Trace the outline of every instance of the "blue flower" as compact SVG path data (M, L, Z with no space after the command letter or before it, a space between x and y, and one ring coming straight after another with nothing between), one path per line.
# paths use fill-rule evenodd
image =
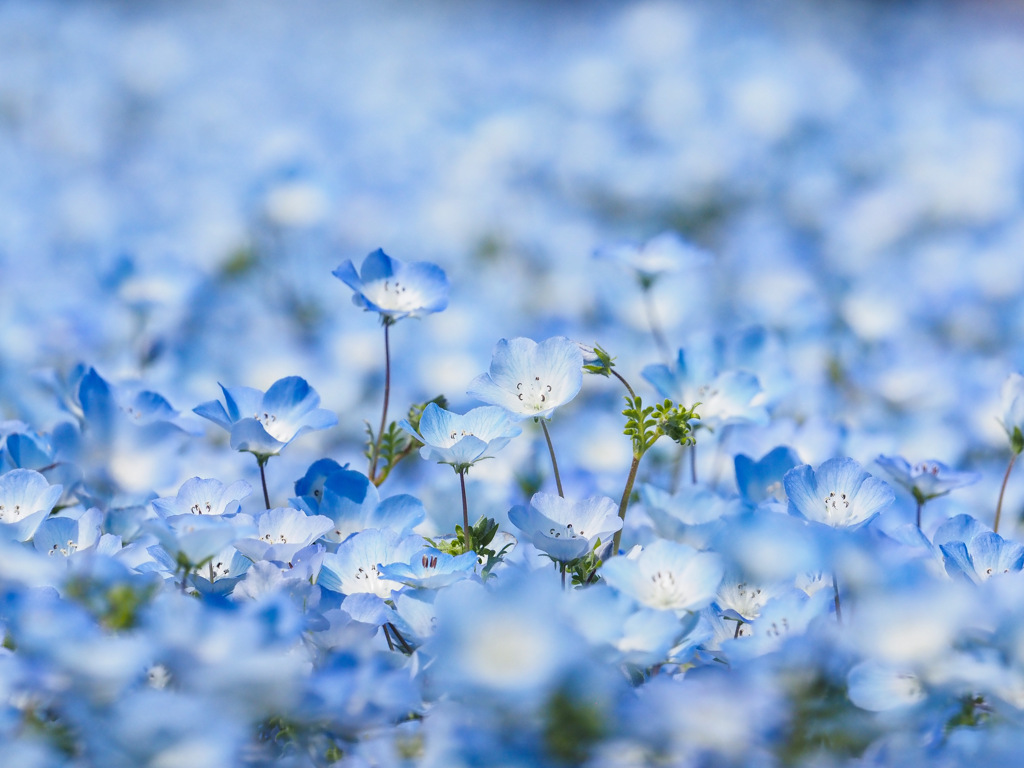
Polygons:
M737 485L742 496L755 504L772 500L783 500L785 496L782 482L785 473L800 463L797 454L790 447L778 446L760 459L756 461L745 455L739 454L735 456L734 462Z
M643 550L612 558L603 565L601 574L610 585L646 606L662 610L696 611L710 604L715 597L724 574L721 558L713 552L700 552L685 544L658 539Z
M332 412L318 407L321 398L303 378L293 376L278 380L265 393L250 387L227 388L221 385L226 405L218 401L209 401L196 407L195 413L218 424L230 433L231 447L236 450L253 453L261 462L278 453L299 436L309 431L325 429L337 425L337 416Z
M406 263L388 256L383 250L378 249L365 257L359 275L350 259L346 261L331 273L355 291L353 302L369 311L379 312L384 322L392 323L405 317L416 317L445 310L448 303L448 280L443 270L436 265L426 262L414 262Z
M984 581L995 575L1018 572L1024 569L1024 546L1016 542L1006 540L993 531L983 531L973 536L966 541L951 541L940 545L947 573L954 577L965 577L976 584Z
M551 337L540 343L527 338L520 337L509 340L502 339L496 345L488 373L480 375L471 384L467 394L486 403L502 406L520 419L545 417L549 418L554 409L573 399L582 387L583 367L583 353L577 343L565 337Z
M522 531L533 545L557 562L567 563L589 554L599 539L603 541L622 528L622 521L619 517L617 505L609 497L594 497L578 502L573 502L556 495L538 492L532 498L528 507L520 506L513 507L508 514L510 522Z
M341 468L329 475L323 483L319 502L315 512L332 520L334 524L324 537L327 541L340 542L357 532L370 528L389 528L403 532L409 531L426 517L426 513L421 500L407 494L400 494L381 500L376 486L362 472Z
M686 241L674 231L666 231L643 243L627 242L616 243L599 249L595 252L595 256L615 261L634 271L640 285L645 289L649 288L661 275L690 268L705 266L713 261L711 254Z
M432 402L423 410L418 431L405 419L399 424L403 429L425 445L419 450L423 459L451 465L458 472L462 472L477 461L491 457L522 431L509 411L504 408L493 406L485 406L473 409L462 415L445 410Z
M415 552L408 563L396 562L389 565L382 565L377 568L383 578L420 589L438 589L473 575L477 564L477 553L469 552L456 556L428 547Z
M207 479L193 477L181 486L176 496L155 499L152 503L155 509L165 517L184 514L207 515L233 515L240 511L239 501L250 495L252 488L246 481L240 480L227 486L217 479Z
M815 472L809 465L802 465L787 472L783 479L789 502L789 513L836 528L856 528L866 524L894 501L894 493L889 485L865 472L857 462L850 458L835 458L823 462Z
M264 510L256 517L257 533L258 538L239 541L234 546L253 561L266 560L290 563L298 551L312 544L333 527L330 519L320 515L310 516L299 510L286 507Z
M27 469L15 469L0 475L0 536L20 541L26 541L32 537L38 527L48 516L61 495L62 487L58 485L50 485L41 473Z
M953 471L945 464L936 460L922 461L912 466L905 458L898 456L893 457L881 455L875 460L894 480L911 492L918 502L923 503L928 500L948 493L952 490L977 482L981 477L978 473Z
M390 599L392 591L400 590L403 585L384 576L379 569L395 563L408 563L424 549L425 541L421 536L401 534L393 530L369 529L353 536L339 546L337 552L325 554L318 582L324 588L347 595L359 593L371 593L383 599Z

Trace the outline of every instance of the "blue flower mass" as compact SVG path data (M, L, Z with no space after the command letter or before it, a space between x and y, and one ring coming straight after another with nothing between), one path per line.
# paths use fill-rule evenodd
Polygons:
M637 0L616 3L380 2L6 0L0 13L0 768L401 768L678 766L682 768L894 768L1022 765L1024 750L1024 353L1024 7L1019 2L785 3Z

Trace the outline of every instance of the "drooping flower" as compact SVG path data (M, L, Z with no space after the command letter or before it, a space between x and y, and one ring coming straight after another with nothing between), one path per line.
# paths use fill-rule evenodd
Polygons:
M221 387L224 395L224 403L215 400L206 402L193 409L195 413L214 422L229 431L232 449L252 453L262 461L278 453L299 436L309 431L325 429L337 425L337 415L319 407L320 397L302 377L291 376L278 380L265 393L250 387Z
M788 471L783 479L789 502L789 513L836 528L855 528L865 525L894 501L894 493L888 484L864 471L859 463L851 458L836 458L825 461L815 470L809 465L802 465Z
M485 406L473 409L462 415L440 408L433 402L424 409L417 432L407 420L403 420L399 425L423 444L419 452L424 459L452 465L457 472L462 472L477 461L491 457L522 431L511 413L503 407Z
M550 418L554 409L572 400L580 390L582 383L584 357L579 345L566 337L552 337L538 343L528 338L520 337L509 340L503 339L496 345L488 372L473 379L467 394L484 402L504 407L519 419L534 418Z
M514 506L508 513L510 522L522 531L532 544L557 562L567 563L587 555L596 544L597 540L606 541L610 535L621 529L622 525L615 502L607 497L592 497L576 503L556 495L539 492L532 497L529 506Z
M344 261L332 274L354 290L353 302L367 310L379 312L384 322L392 323L405 317L416 317L445 310L448 303L448 280L443 270L436 265L426 262L404 262L389 256L380 248L366 256L358 274L351 260Z

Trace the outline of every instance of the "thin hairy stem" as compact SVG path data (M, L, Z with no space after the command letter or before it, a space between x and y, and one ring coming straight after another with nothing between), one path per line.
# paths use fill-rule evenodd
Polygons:
M383 626L384 635L387 641L390 652L395 650L393 642L388 629L390 623L385 623Z
M923 503L920 499L918 499L916 509L916 524L920 531L921 528L921 519L922 515Z
M613 369L610 369L611 374L615 376L623 385L627 390L631 398L635 399L636 395L634 390L628 382L623 376Z
M555 480L559 496L564 498L564 494L555 453L546 423L545 419L541 418L540 421L542 429L548 448L551 460Z
M1015 452L1012 455L1010 461L1003 479L998 499L995 515L993 531L998 533L1002 506L1005 492L1010 475L1019 454Z
M839 588L836 574L834 572L832 578L834 593L834 603L836 612L837 622L842 625L842 613L841 609Z
M379 459L382 438L387 425L387 415L389 404L391 369L390 358L389 329L392 321L385 317L383 321L384 331L385 355L385 379L383 404L380 425L372 447L368 477L371 482L375 481L377 464Z
M653 297L649 288L645 288L643 291L645 309L650 330L652 335L661 355L667 364L671 364L672 357L669 346L662 330L661 324L657 314Z
M472 537L471 529L469 524L468 505L465 481L465 470L460 470L459 473L462 497L463 515L463 528L466 553L473 550Z
M624 525L627 509L641 459L641 455L634 455L619 507L619 516ZM611 556L615 556L619 550L621 539L622 527L613 535Z
M265 466L268 458L261 458L257 457L258 464L260 472L262 487L266 509L270 510L271 506L265 473Z

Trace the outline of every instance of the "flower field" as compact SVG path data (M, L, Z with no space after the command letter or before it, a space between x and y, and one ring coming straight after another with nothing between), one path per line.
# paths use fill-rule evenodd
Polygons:
M1024 257L1024 7L1020 3L600 2L175 2L11 0L0 7L0 765L27 768L610 766L1014 766L1024 748L1024 469Z

